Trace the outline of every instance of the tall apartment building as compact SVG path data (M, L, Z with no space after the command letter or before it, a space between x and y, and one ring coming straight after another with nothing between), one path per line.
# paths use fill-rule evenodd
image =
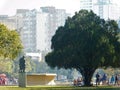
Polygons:
M111 4L110 0L98 0L93 4L94 6L93 5L94 9L93 9L95 13L97 13L101 18L105 18L104 17L105 14L109 15L109 8ZM105 11L106 9L106 13Z
M85 9L89 11L94 9L93 8L94 0L80 0L80 9Z
M17 29L19 32L21 36L21 39L23 43L24 47L24 51L27 52L35 52L39 51L44 52L44 51L49 52L51 49L51 39L53 35L54 35L56 30L59 26L63 26L67 17L67 14L65 10L63 9L57 9L54 7L41 7L40 11L34 10L36 9L31 10L23 9L18 9L16 15Z
M17 23L17 28L21 36L21 39L24 46L24 51L27 52L35 52L36 50L36 14L37 12L34 8L33 10L19 9L19 11L18 9L16 14L17 20L16 19Z
M102 18L107 19L112 19L116 20L119 19L120 15L120 7L116 4L112 3L112 0L98 0L97 3L94 4L94 12Z
M67 20L68 15L64 9L57 9L54 7L42 7L40 8L42 12L47 14L47 21L46 28L47 26L46 32L46 36L47 36L46 40L47 46L47 50L50 51L51 49L51 41L52 37L55 33L57 29L59 26L63 26L65 23L66 18Z
M36 36L37 42L36 40L37 45L36 43L36 49L39 51L44 51L48 49L47 39L47 35L46 34L48 29L47 25L48 27L48 22L47 24L48 20L48 14L46 13L38 12L36 18L37 18L37 22L35 23L37 23L36 28Z
M102 18L107 19L114 19L115 20L119 19L120 15L120 7L116 4L112 3L112 0L80 0L80 9L93 10L96 14Z
M26 18L26 13L30 11L29 9L17 9L16 12L16 16L15 14L16 18L16 23L17 29L19 32L20 33L23 27L24 23L23 23L25 16Z

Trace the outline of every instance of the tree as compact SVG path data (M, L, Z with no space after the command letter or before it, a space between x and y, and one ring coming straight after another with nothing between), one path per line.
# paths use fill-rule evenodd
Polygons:
M96 69L100 67L106 67L110 66L115 67L119 67L120 65L120 43L118 40L118 34L117 29L118 31L118 26L116 22L113 20L109 20L105 21L104 19L100 19L100 17L95 14L91 11L90 12L86 10L82 10L77 13L77 11L74 16L70 18L70 17L67 19L65 24L63 27L59 27L56 32L54 36L52 38L52 47L51 45L52 51L46 55L45 59L49 66L53 67L66 68L76 68L82 75L84 79L84 83L86 86L90 86L91 79Z
M12 72L12 68L11 70L12 66L12 61L8 60L10 61L0 60L0 73L4 73L2 72L7 73L11 73Z
M0 25L0 59L6 59L4 60L9 59L15 59L21 51L23 47L22 48L22 44L18 33L14 30L9 30L5 25L1 24Z

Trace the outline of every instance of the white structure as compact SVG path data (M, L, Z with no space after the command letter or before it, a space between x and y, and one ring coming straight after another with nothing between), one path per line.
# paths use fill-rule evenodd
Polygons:
M93 8L94 0L80 0L80 9L85 9L91 11L89 10L93 10Z
M46 33L48 29L47 24L48 15L49 14L45 13L38 12L36 16L37 20L36 25L36 49L40 51L45 51L46 50L48 45L47 42L47 37Z
M42 12L42 13L46 13L47 15L47 20L46 18L47 22L45 25L46 29L45 31L46 33L46 38L47 36L46 40L47 46L46 51L49 51L47 52L51 51L51 41L52 37L55 33L57 29L59 26L63 26L65 23L65 21L68 16L68 15L64 9L57 9L54 7L42 7L40 8Z
M16 15L17 29L20 33L22 42L23 42L24 47L24 51L27 52L32 52L45 51L49 52L51 49L51 39L53 35L54 35L56 30L59 26L63 26L67 17L67 14L65 10L63 9L55 9L55 7L41 7L40 11L39 12L35 9L31 10L23 9L18 9Z
M93 10L96 14L102 18L107 19L112 19L116 20L119 19L120 15L120 7L117 6L119 5L112 3L112 0L80 0L80 9L85 9L91 11L89 10Z
M97 3L94 4L94 7L93 11L102 18L107 19L112 19L116 20L119 19L120 15L120 7L116 4L112 3L112 1L108 0L98 0Z
M26 53L25 55L26 57L30 57L32 60L36 60L40 62L42 61L42 54L40 53Z
M24 47L24 51L27 52L35 52L36 50L36 15L37 11L35 9L31 10L21 9L19 11L18 9L16 14L17 20L16 19L17 23L17 29L20 33L22 42Z

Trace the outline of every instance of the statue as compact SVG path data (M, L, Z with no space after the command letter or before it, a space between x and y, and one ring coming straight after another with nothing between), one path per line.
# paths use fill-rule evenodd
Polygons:
M25 58L24 60L25 57L24 56L20 58L19 63L19 72L25 72Z

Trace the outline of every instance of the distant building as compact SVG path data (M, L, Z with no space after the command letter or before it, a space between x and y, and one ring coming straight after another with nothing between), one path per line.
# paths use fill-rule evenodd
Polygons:
M6 27L11 30L15 30L16 28L16 20L14 16L10 17L7 15L0 15L0 23L6 25L4 26L8 26Z
M56 31L59 26L63 26L65 23L65 21L68 16L68 15L64 9L57 9L54 7L42 7L41 6L40 11L38 11L35 9L31 10L25 9L18 9L16 12L16 22L17 30L20 34L21 38L24 48L24 52L27 53L34 53L39 52L43 53L42 56L43 60L47 52L51 51L51 39L53 35L54 35Z
M112 1L110 0L97 0L97 3L94 4L94 9L93 9L96 14L98 15L102 18L103 18L107 20L108 19L112 19L116 20L119 19L120 15L120 7L116 4L112 3Z
M47 23L48 25L48 14L46 13L38 12L36 16L37 19L36 24L37 22L36 27L36 47L37 51L43 51L47 50L48 46L47 41L47 35L46 34L48 29L47 25L48 27Z
M118 32L120 32L120 19L118 19L117 22L119 28Z
M93 8L94 0L80 0L80 9L84 9L89 11L94 9Z
M36 50L36 15L37 11L35 9L31 10L25 10L27 9L24 10L20 9L19 11L18 9L16 14L17 20L17 29L21 36L21 38L24 48L24 52L35 52Z
M64 26L65 22L66 18L67 20L68 15L64 9L56 9L55 7L51 7L47 6L49 7L42 7L40 8L42 12L42 13L46 13L47 15L47 23L45 24L46 26L44 27L47 27L45 31L46 33L46 38L47 48L46 49L48 52L51 51L51 41L52 37L55 33L58 27L60 26Z
M41 7L39 12L35 9L31 10L27 9L17 9L16 11L16 15L14 16L9 17L8 15L0 15L0 23L5 24L8 28L14 30L12 29L17 30L17 31L20 35L21 40L23 44L23 49L24 53L41 53L41 58L44 60L45 55L50 51L51 51L51 41L52 37L55 33L59 26L64 26L66 20L69 14L65 12L67 11L63 9L56 9L55 7L51 7L47 6L49 7Z
M84 9L89 10L87 11L93 10L94 14L95 13L102 18L107 19L112 19L116 20L119 19L120 15L120 7L116 4L113 3L112 0L80 0L80 9Z

